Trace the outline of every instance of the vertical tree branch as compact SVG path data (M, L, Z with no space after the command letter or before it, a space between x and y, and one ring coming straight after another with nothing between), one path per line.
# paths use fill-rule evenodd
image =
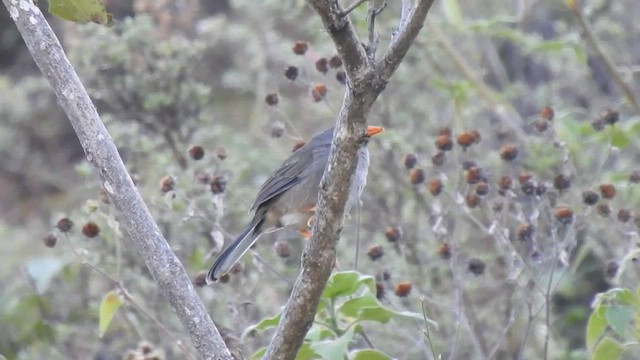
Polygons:
M2 0L17 26L34 60L53 88L60 103L68 117L82 145L88 160L99 172L103 185L116 209L121 222L126 229L161 291L174 309L190 336L197 351L203 359L233 359L200 300L184 268L168 245L135 187L125 167L113 141L100 119L98 114L85 89L67 58L58 40L40 10L29 0Z

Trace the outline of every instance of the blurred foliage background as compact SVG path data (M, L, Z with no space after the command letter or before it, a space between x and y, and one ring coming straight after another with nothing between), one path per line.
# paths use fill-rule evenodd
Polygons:
M439 323L437 329L420 320L396 319L381 326L362 324L350 348L375 348L399 359L424 359L436 354L449 359L586 359L585 328L595 294L617 285L635 290L638 277L631 253L638 245L640 160L638 92L640 55L638 44L640 2L584 1L578 15L563 2L547 0L470 2L443 0L436 3L420 36L377 104L368 122L388 129L370 142L372 163L361 209L353 209L339 245L339 267L375 276L378 300L390 309L420 313ZM108 1L104 3L115 18L111 27L72 24L50 19L162 231L198 286L217 253L250 220L246 212L260 185L301 141L332 125L343 95L344 73L318 18L300 1ZM160 295L122 228L56 99L32 61L5 9L0 14L0 232L5 240L0 262L0 351L7 359L56 359L185 358L194 354L175 316ZM198 290L234 354L248 358L268 342L270 331L242 333L250 326L279 313L298 271L302 241L293 233L280 232L263 238L225 282ZM115 289L125 304L102 337L97 336L100 301ZM396 27L400 3L391 1L377 20L382 50ZM360 34L366 32L366 5L352 12Z

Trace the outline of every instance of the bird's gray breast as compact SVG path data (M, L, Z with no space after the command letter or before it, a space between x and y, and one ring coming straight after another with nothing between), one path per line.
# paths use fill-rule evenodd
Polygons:
M349 198L347 201L346 208L345 212L348 212L352 205L357 203L359 201L367 181L368 169L370 161L368 149L366 147L362 147L358 152L358 161L356 169L352 177Z

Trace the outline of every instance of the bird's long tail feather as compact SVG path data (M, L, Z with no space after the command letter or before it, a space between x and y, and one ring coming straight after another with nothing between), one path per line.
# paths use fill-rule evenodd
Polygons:
M207 284L210 284L218 280L221 276L229 271L235 264L249 249L256 241L261 234L261 232L258 228L262 221L258 221L249 225L218 257L208 272L206 280Z

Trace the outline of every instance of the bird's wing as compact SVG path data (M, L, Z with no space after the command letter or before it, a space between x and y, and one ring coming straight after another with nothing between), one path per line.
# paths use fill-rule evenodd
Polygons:
M294 154L284 162L266 181L261 187L250 209L252 211L261 205L283 193L300 182L303 178L302 171L309 160L310 156L305 156L306 154ZM303 149L299 149L297 152Z

